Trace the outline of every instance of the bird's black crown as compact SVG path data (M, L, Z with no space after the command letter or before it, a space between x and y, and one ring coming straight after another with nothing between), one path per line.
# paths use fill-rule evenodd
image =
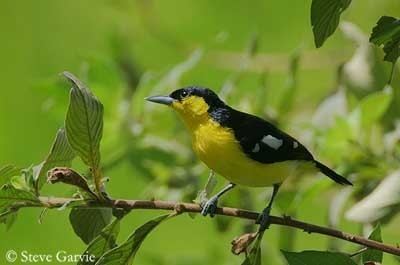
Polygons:
M186 87L176 90L170 94L170 97L180 101L181 100L190 96L195 96L202 97L209 106L214 107L219 107L225 105L223 101L219 98L217 94L210 89L206 88L199 87L193 86L189 86L191 87Z

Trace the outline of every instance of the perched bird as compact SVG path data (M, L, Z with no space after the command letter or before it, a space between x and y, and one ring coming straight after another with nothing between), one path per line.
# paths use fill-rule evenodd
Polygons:
M210 89L199 87L186 87L173 92L168 96L153 96L145 99L149 101L170 106L179 114L191 135L193 148L198 157L212 170L227 179L231 183L202 205L202 214L214 216L219 198L237 184L246 186L255 187L273 186L273 194L267 206L262 212L257 221L262 231L269 227L269 216L274 199L282 182L290 176L307 172L321 172L339 184L353 185L348 180L315 159L311 153L297 140L263 119L234 109L226 104Z

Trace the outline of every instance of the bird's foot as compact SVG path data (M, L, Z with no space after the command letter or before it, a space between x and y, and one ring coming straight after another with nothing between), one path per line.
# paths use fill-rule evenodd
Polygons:
M255 223L260 225L259 230L259 232L262 232L269 228L270 224L270 217L271 207L266 207L258 217Z
M201 207L202 209L201 214L204 216L210 215L210 217L214 217L216 210L218 206L217 207L218 201L218 197L214 196L207 201L203 203L201 203Z

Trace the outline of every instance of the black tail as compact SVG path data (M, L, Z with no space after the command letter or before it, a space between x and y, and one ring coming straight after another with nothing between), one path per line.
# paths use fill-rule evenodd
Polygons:
M342 176L338 174L328 167L321 163L317 161L315 161L316 163L316 167L324 174L336 182L343 185L353 185L351 182Z

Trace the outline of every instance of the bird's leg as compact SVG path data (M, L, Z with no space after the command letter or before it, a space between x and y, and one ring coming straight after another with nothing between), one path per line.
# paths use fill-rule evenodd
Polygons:
M256 221L256 223L260 225L259 230L260 232L264 231L269 228L270 222L270 214L273 202L279 189L281 184L274 184L273 187L273 191L272 196L267 206L258 217Z
M204 203L201 204L202 209L201 213L204 217L205 216L209 213L210 217L214 217L215 213L217 208L218 200L221 196L230 190L235 187L236 184L232 183L230 183L215 195L210 198L209 200Z

